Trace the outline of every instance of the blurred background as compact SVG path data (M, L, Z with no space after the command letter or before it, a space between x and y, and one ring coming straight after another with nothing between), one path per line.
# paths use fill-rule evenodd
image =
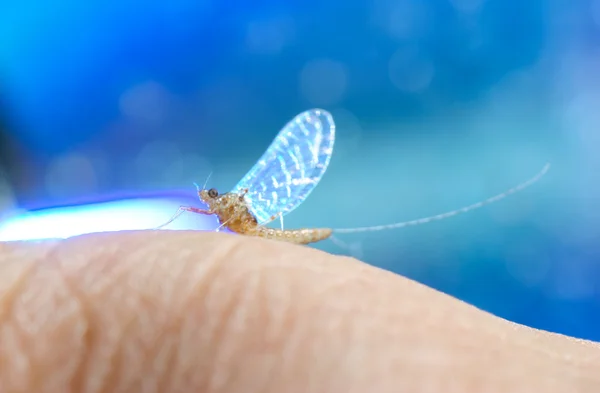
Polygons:
M318 187L298 209L285 217L286 227L348 227L382 224L413 219L459 208L503 191L535 175L547 161L553 163L549 174L534 186L499 203L443 221L398 230L339 236L341 240L360 247L362 260L426 284L509 320L582 338L600 340L600 71L600 0L348 0L259 1L234 6L213 0L25 1L0 3L0 212L0 240L71 236L88 232L156 227L169 218L180 204L200 205L192 182L203 183L212 171L209 186L228 192L254 164L283 125L299 112L318 106L331 111L337 123L337 138L331 165ZM170 229L215 229L215 218L187 215L171 225ZM337 254L345 252L327 240L314 246Z

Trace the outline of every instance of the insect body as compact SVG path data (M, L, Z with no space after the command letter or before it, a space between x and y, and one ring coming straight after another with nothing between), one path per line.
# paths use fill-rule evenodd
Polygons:
M301 244L305 244L322 240L328 238L332 233L331 229L299 229L291 230L275 229L260 225L256 218L250 211L245 201L245 195L248 193L247 188L240 193L231 192L221 195L214 189L207 190L199 190L200 199L208 205L208 211L213 212L219 219L221 226L225 226L232 231L241 234L249 235Z
M463 208L430 217L409 221L377 226L338 229L316 228L285 230L283 226L283 216L298 207L312 191L321 179L327 168L332 154L335 137L335 126L331 115L326 110L314 109L299 114L283 128L263 155L254 166L229 193L219 194L217 190L197 186L199 198L208 206L207 210L182 205L172 218L158 228L165 227L185 211L217 216L221 225L217 230L225 227L234 232L245 235L256 236L300 244L308 244L329 238L334 233L346 233L375 231L405 227L443 219L493 203L525 188L539 180L549 170L549 163L535 176L527 181L505 192ZM281 221L281 229L270 228L265 226L277 218Z
M217 216L221 224L219 228L225 227L236 233L273 239L300 244L306 244L323 240L331 236L333 230L326 228L315 228L288 230L283 229L283 216L299 206L319 182L326 170L332 154L335 137L335 126L331 115L324 110L314 109L298 115L284 127L263 155L254 166L234 188L231 192L220 195L215 189L198 188L198 196L209 208L205 210L183 205L170 220L158 228L165 226L186 211ZM282 229L274 229L265 226L276 218L280 219Z

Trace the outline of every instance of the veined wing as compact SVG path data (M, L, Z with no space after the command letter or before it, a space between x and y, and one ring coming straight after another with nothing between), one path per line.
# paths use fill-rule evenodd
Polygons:
M233 192L240 192L245 189L249 189L245 199L260 224L265 224L271 221L272 217L280 214L285 215L293 210L302 203L320 181L328 166L332 154L335 136L335 127L333 119L329 112L319 109L312 109L298 115L283 128L263 155L253 167L234 188Z

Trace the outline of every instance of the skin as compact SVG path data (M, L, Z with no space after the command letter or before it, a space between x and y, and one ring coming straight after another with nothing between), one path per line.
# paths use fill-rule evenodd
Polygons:
M415 282L346 257L333 256L311 248L262 239L218 233L147 231L87 235L67 240L32 243L0 243L0 392L274 392L378 393L417 392L600 392L600 345L532 329L510 323Z

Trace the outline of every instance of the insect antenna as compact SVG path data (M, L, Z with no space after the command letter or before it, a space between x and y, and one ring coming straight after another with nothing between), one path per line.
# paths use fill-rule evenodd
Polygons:
M394 229L423 224L444 219L473 210L498 201L510 195L525 189L539 180L546 174L550 167L550 163L547 163L540 172L533 177L523 183L500 194L494 196L487 199L459 209L428 217L403 222L383 225L365 227L349 228L333 229L333 233L353 233L375 231L379 231L389 229Z
M198 192L202 190L206 189L206 186L209 180L213 173L213 171L211 171L207 177L201 189L198 184L194 182L194 186L196 187Z

